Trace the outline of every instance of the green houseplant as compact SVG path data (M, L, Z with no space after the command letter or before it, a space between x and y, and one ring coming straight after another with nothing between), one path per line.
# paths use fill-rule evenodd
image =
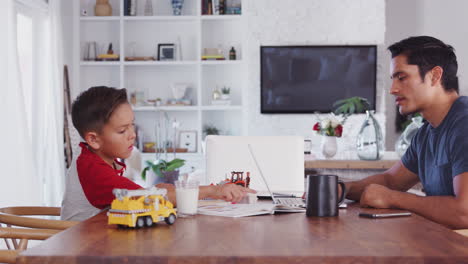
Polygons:
M219 135L220 133L219 129L213 125L207 124L203 127L204 138L209 135Z
M224 86L221 90L222 93L221 94L221 99L225 100L229 100L230 96L230 88L225 86L225 88Z
M151 169L159 179L156 180L156 182L162 182L173 183L178 177L178 169L185 164L185 160L179 159L176 158L168 162L162 159L155 162L150 161L146 161L146 166L141 173L141 177L146 181L147 172Z
M335 109L334 113L338 115L342 115L343 119L342 123L344 124L346 120L350 115L358 113L364 113L370 108L370 104L368 100L366 98L355 96L356 97L352 97L336 101L332 106L336 108Z
M230 88L228 87L223 87L221 90L222 94L229 95L230 93Z

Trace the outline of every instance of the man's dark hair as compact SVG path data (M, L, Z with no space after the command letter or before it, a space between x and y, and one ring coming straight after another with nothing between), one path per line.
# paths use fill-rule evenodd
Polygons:
M119 89L103 86L99 86L95 87L92 87L78 96L72 105L72 120L74 126L83 138L86 132L93 131L100 132L102 128L108 121L115 109L120 105L128 102L126 89Z
M388 49L390 51L393 58L401 54L407 56L407 63L413 65L417 65L419 70L420 75L423 80L427 72L436 66L440 66L443 70L442 79L441 81L442 85L446 91L454 90L458 93L459 89L457 73L458 67L456 56L454 52L454 48L433 37L427 36L418 36L416 37L411 37L400 41L389 46Z

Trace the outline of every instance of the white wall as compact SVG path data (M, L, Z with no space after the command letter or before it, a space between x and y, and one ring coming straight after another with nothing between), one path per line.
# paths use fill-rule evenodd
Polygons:
M312 128L317 118L312 114L264 115L260 114L260 58L259 50L261 45L299 45L334 44L338 45L367 44L383 45L384 41L385 27L385 4L383 0L257 0L247 1L248 23L248 53L247 57L249 73L248 78L248 95L247 107L248 125L247 130L249 135L299 135L312 138L314 151L319 149L320 137L313 133ZM356 136L363 120L363 115L351 117L345 125L343 137L340 141L340 150L353 150ZM384 114L385 102L382 93L383 89L382 70L382 49L379 45L378 59L377 102L377 117L381 124L383 130L385 130Z
M466 12L468 9L468 1L464 0L451 0L449 1L423 1L423 10L422 35L429 35L440 39L447 44L451 45L455 48L458 62L459 69L458 73L460 85L460 92L463 96L468 94L468 84L466 81L468 74L468 50L467 46L468 40L468 19Z
M247 86L247 134L252 135L298 135L313 138L313 149L318 150L320 143L320 137L313 133L312 127L316 120L315 116L311 114L269 115L260 115L260 82L259 49L260 45L284 45L301 44L305 45L324 44L350 45L355 44L378 44L377 117L385 132L385 111L384 82L383 78L387 78L388 69L383 72L383 64L387 64L384 47L385 25L385 0L244 0L248 26L248 31L245 36L248 43L247 61L249 70ZM73 0L63 0L63 20L65 55L65 60L69 67L71 85L73 85L72 74L73 68L72 61L73 35L72 4ZM358 115L349 118L345 126L343 138L339 139L341 150L353 151L355 139L365 115ZM72 91L77 91L76 87L72 87Z
M73 36L73 0L63 0L61 5L62 9L62 27L64 54L63 58L64 60L64 64L68 65L69 79L72 92L74 90L73 85L74 84L73 77Z
M411 1L399 0L386 0L386 25L387 29L385 35L385 49L392 44L410 36L418 35L417 32L422 32L423 20L423 8L424 0L415 0ZM386 149L394 150L394 145L400 134L395 131L396 128L395 123L396 112L395 97L388 93L391 86L390 73L390 65L391 57L390 53L386 50L383 65L383 70L385 78L385 87L387 87L385 94L387 110L386 111ZM402 8L403 5L406 8Z

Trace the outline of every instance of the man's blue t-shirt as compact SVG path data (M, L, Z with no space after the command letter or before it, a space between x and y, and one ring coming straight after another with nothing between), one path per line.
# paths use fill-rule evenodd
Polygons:
M421 127L413 138L410 146L402 158L402 162L405 167L414 173L418 175L428 196L454 196L453 179L456 176L468 171L468 97L462 95L453 104L447 115L438 127L434 128L427 122Z

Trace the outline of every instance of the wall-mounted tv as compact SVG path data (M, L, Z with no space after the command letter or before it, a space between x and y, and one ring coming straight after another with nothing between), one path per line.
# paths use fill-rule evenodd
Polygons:
M261 113L309 113L320 112L324 113L333 111L333 103L338 100L354 96L360 96L368 99L372 109L375 110L376 84L376 55L377 49L375 45L355 45L351 46L261 46Z

